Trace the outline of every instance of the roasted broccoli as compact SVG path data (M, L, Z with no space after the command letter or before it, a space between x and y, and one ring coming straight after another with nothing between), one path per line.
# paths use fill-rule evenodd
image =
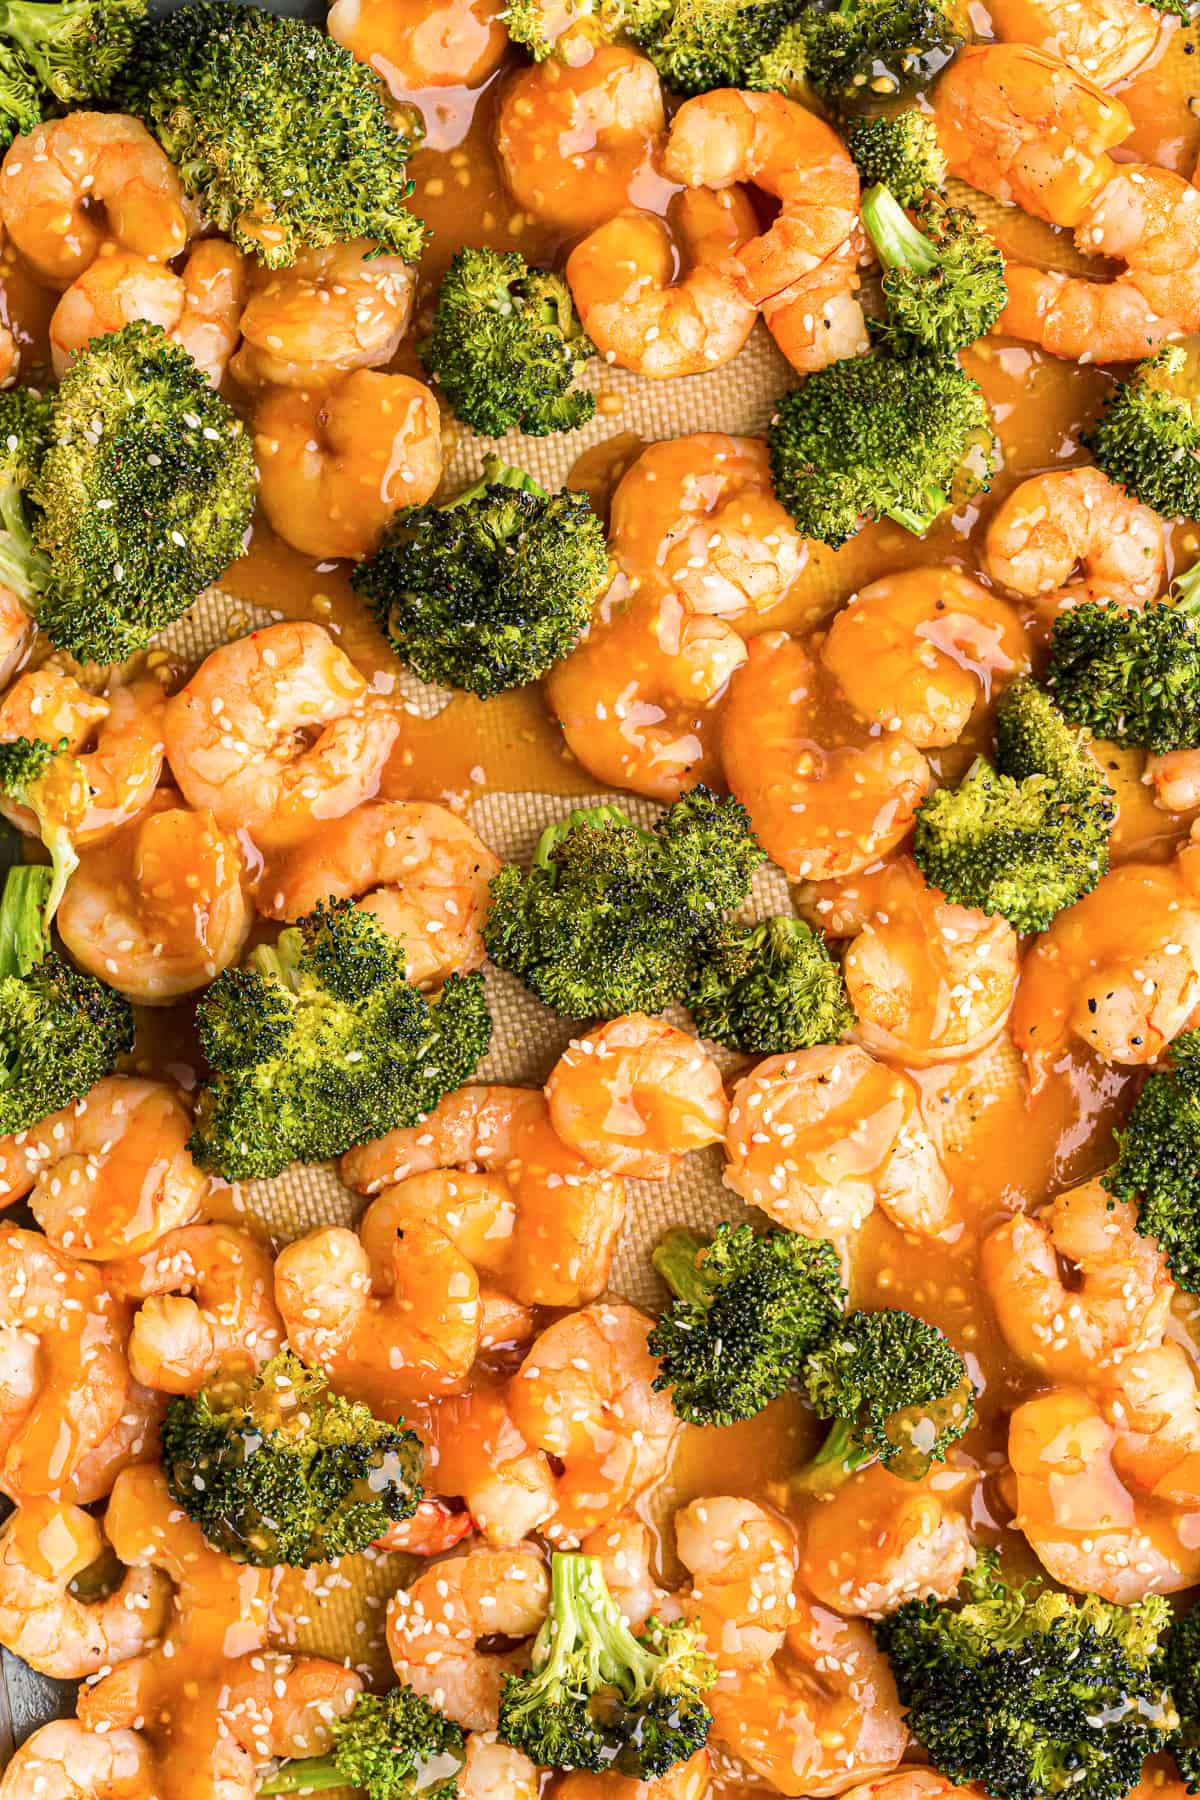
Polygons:
M684 1000L701 1035L745 1054L774 1054L835 1041L855 1023L839 965L829 953L823 935L798 918L780 914L752 926L730 923L723 925L699 949Z
M1200 746L1200 634L1196 616L1200 611L1200 567L1198 563L1175 583L1167 599L1138 610L1117 604L1088 602L1061 611L1054 623L1045 683L1066 718L1103 738L1158 753Z
M1186 1616L1173 1622L1167 1634L1162 1669L1178 1719L1168 1744L1183 1778L1186 1791L1192 1794L1200 1793L1200 1607L1194 1607Z
M634 42L654 64L668 90L688 97L717 88L750 88L763 86L763 59L771 53L798 10L796 0L671 0L665 7L656 0L630 0L625 23Z
M171 1397L162 1429L162 1465L173 1496L214 1547L228 1557L262 1567L309 1565L360 1551L385 1533L391 1523L412 1517L421 1498L422 1447L414 1432L375 1419L367 1406L331 1392L325 1375L284 1350L255 1374L238 1373L219 1378L197 1393Z
M190 195L200 200L208 223L270 268L289 266L305 251L354 238L370 238L386 251L416 262L421 252L425 228L403 205L412 188L405 171L411 143L396 127L377 74L313 24L229 0L197 0L145 24L113 91L118 108L141 119L158 138Z
M1123 1131L1118 1133L1117 1163L1102 1177L1104 1186L1115 1196L1137 1204L1139 1231L1159 1243L1176 1284L1188 1292L1200 1292L1200 1114L1200 1031L1188 1031L1176 1037L1170 1047L1170 1068L1151 1072L1140 1092Z
M247 967L225 970L201 997L196 1014L200 1043L212 1071L200 1094L189 1149L199 1165L234 1180L273 1176L296 1160L314 1163L418 1120L447 1092L466 1082L489 1044L491 1024L479 975L449 978L437 996L427 998L406 981L403 948L371 915L347 901L330 901L282 933L276 945L256 948Z
M947 0L843 0L834 6L818 2L795 8L796 19L761 57L752 74L752 85L792 93L807 85L835 111L851 110L867 99L925 88L965 43L966 32L958 6Z
M424 366L437 381L458 417L483 435L498 437L516 429L532 437L577 429L595 414L595 394L573 386L578 369L594 355L594 348L583 331L566 284L560 276L527 265L518 253L466 246L457 252L440 285L431 336L419 349Z
M1006 691L997 710L997 767L978 757L957 787L937 790L918 809L912 853L926 880L957 904L1004 916L1021 933L1043 930L1057 913L1093 889L1108 867L1113 797L1096 762L1044 693L1028 680L1018 680Z
M1092 430L1081 435L1103 472L1165 518L1200 516L1200 394L1196 387L1194 358L1181 346L1171 344L1137 364L1126 380L1116 382Z
M53 878L43 920L48 931L69 879L79 862L71 827L89 793L79 760L68 754L66 738L56 744L33 739L22 738L0 742L0 793L33 811L43 844L50 854Z
M889 190L902 207L916 206L927 192L941 190L947 178L947 166L934 119L912 106L894 114L859 118L849 125L845 142L856 165L864 188L881 186Z
M17 67L28 70L34 89L64 105L106 96L131 52L136 32L146 14L146 0L0 0L0 52ZM29 129L42 112L39 105L30 120L18 117L19 129Z
M1122 1800L1138 1784L1144 1760L1162 1747L1175 1715L1160 1672L1160 1640L1171 1617L1167 1603L1156 1594L1126 1609L1090 1594L1080 1597L1046 1589L1037 1577L1018 1586L1005 1583L992 1552L982 1552L964 1579L965 1593L960 1601L909 1601L873 1628L888 1656L908 1727L940 1773L957 1783L972 1783L994 1800L1048 1800L1075 1793L1089 1800Z
M924 351L948 358L990 331L1007 302L1003 255L967 208L950 206L933 194L919 204L914 223L888 187L874 186L862 196L861 221L883 267L882 290L888 317L877 334L899 353Z
M110 663L125 659L181 614L240 554L254 505L256 474L251 440L243 424L182 349L157 326L139 322L93 341L71 364L52 399L14 388L0 396L0 577L28 606L51 641L83 662Z
M585 494L565 490L550 496L527 475L489 456L480 482L448 504L404 508L396 514L377 551L354 570L352 584L368 601L397 655L424 680L465 689L485 698L533 682L570 651L590 621L593 604L607 581L608 561L604 530Z
M258 1789L261 1796L342 1788L358 1789L370 1800L454 1800L460 1791L456 1771L465 1758L464 1731L413 1690L401 1687L383 1696L361 1694L346 1715L330 1722L331 1745L323 1755L284 1763Z
M836 547L854 535L866 521L890 518L918 537L951 505L990 483L994 439L987 405L977 384L954 362L874 352L836 362L814 373L781 400L768 434L774 490L803 535Z
M0 1138L26 1129L87 1093L96 1082L113 1071L119 1056L133 1049L134 1030L131 1008L121 996L76 969L52 951L44 922L54 880L50 868L21 866L9 870L0 900L0 1130Z
M747 900L752 872L764 860L740 803L697 786L670 807L649 831L636 827L613 805L575 811L543 833L528 874L513 864L505 866L491 883L492 904L483 934L489 953L499 966L519 976L541 1000L565 1016L606 1018L637 1010L654 1013L685 996L695 950L729 912Z
M725 1425L754 1416L795 1381L804 1358L839 1320L845 1305L838 1255L832 1244L774 1228L759 1236L748 1226L721 1224L712 1240L680 1227L667 1233L653 1253L653 1265L675 1298L649 1333L649 1349L663 1364L654 1387L671 1390L677 1416L701 1426Z
M695 1630L686 1623L666 1624L652 1618L636 1636L625 1624L607 1588L598 1559L581 1554L555 1553L552 1562L550 1611L534 1643L530 1673L505 1676L500 1708L499 1737L547 1768L609 1772L643 1780L658 1779L705 1745L712 1718L701 1697L716 1676Z
M802 1384L819 1416L835 1422L815 1457L790 1479L797 1494L818 1495L832 1492L857 1470L877 1461L904 1479L920 1479L968 1429L974 1418L974 1389L960 1354L939 1329L904 1310L851 1312L807 1357L801 1371Z

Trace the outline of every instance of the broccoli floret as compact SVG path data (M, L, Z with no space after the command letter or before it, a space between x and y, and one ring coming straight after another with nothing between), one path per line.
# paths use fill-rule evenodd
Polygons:
M893 114L862 118L851 122L846 133L846 145L857 167L863 187L886 186L902 207L915 206L928 192L943 189L948 171L934 119L911 106Z
M114 1070L119 1056L132 1050L134 1037L133 1014L126 1000L90 976L81 973L50 949L45 921L54 879L50 868L23 866L8 871L0 906L0 1138L26 1129L87 1093L94 1084Z
M37 84L57 101L67 105L106 95L131 53L135 35L146 14L146 0L4 0L0 7L0 38L6 51L28 65Z
M700 950L684 1000L701 1035L745 1054L774 1054L836 1041L853 1025L855 1017L838 964L829 953L823 935L798 918L780 914L756 925L725 924Z
M989 412L980 388L956 363L925 357L899 357L877 352L840 360L810 375L803 386L784 396L768 431L774 491L803 535L836 547L851 538L866 521L890 518L915 535L923 535L947 507L990 483L994 441Z
M117 106L141 119L158 138L190 195L200 200L209 223L270 268L290 266L303 251L363 236L411 262L420 257L425 228L403 205L412 188L405 171L411 141L395 127L378 75L315 25L232 0L199 0L145 24L115 88Z
M1000 1575L994 1553L983 1552L965 1579L963 1601L910 1601L874 1626L875 1632L890 1661L908 1727L940 1773L956 1783L974 1783L995 1800L1046 1800L1068 1792L1094 1800L1122 1800L1139 1782L1143 1760L1161 1748L1175 1717L1159 1668L1159 1644L1171 1611L1159 1595L1125 1609L1091 1594L1081 1597L1047 1590L1038 1578L1011 1586Z
M360 1694L348 1714L330 1723L331 1748L323 1755L284 1763L258 1790L261 1795L321 1791L332 1788L355 1788L372 1800L454 1800L460 1791L456 1771L465 1758L464 1732L412 1689L398 1688L383 1696Z
M1193 517L1200 513L1200 395L1196 390L1193 360L1183 347L1172 344L1137 364L1127 380L1116 382L1092 430L1080 436L1105 474L1164 517Z
M499 1737L545 1767L614 1773L645 1780L657 1779L698 1751L705 1743L712 1718L701 1697L716 1677L695 1629L686 1623L666 1624L652 1618L636 1636L627 1628L608 1590L597 1558L573 1553L556 1553L552 1560L550 1611L534 1643L530 1673L505 1677L500 1709Z
M1168 1747L1174 1757L1188 1793L1200 1793L1200 1607L1195 1607L1186 1616L1173 1622L1167 1634L1162 1669L1179 1722L1169 1740Z
M880 333L899 353L925 351L948 358L987 333L1001 313L1007 300L1003 255L967 208L949 206L937 196L929 196L918 206L915 224L888 187L874 186L862 197L861 220L883 267L882 290L888 318Z
M568 28L584 25L590 37L597 41L612 41L619 36L627 20L631 18L643 29L653 29L659 21L669 15L672 0L509 0L501 15L511 40L524 48L534 61L540 62L553 53L558 39Z
M761 86L761 59L770 53L797 12L795 0L673 0L667 9L655 6L632 8L627 28L632 39L656 67L666 87L678 95L689 96L724 87ZM644 18L646 12L663 14L657 20Z
M1028 680L1018 680L1006 691L997 708L997 767L978 757L956 789L940 789L923 801L916 818L912 854L927 881L954 903L1005 917L1019 932L1043 931L1057 913L1093 889L1108 868L1110 831L1114 817L1113 794L1083 743L1044 693Z
M807 1358L802 1369L803 1386L819 1416L835 1422L815 1457L791 1478L797 1494L820 1495L832 1492L856 1471L876 1461L904 1479L920 1480L934 1461L944 1461L949 1449L969 1428L974 1418L974 1389L960 1354L938 1328L906 1311L889 1309L849 1314Z
M491 1025L480 976L450 977L436 997L427 998L405 980L404 950L373 917L344 900L321 905L281 935L275 946L255 949L248 967L224 971L201 998L196 1013L200 1042L212 1072L199 1096L190 1152L201 1166L235 1180L274 1176L295 1160L315 1163L402 1126L412 1126L448 1092L465 1082L488 1047Z
M1046 684L1064 715L1072 722L1121 745L1141 747L1157 754L1200 745L1200 634L1195 617L1200 610L1200 567L1198 563L1175 583L1168 600L1134 610L1111 603L1085 603L1062 611L1054 622Z
M527 265L518 253L466 246L458 251L441 282L431 336L419 349L423 363L442 388L458 417L483 435L498 437L516 429L532 437L577 429L595 414L595 394L572 386L579 368L596 354L578 319L567 284L557 275Z
M840 1318L847 1299L841 1283L839 1257L832 1244L774 1228L759 1236L750 1227L721 1224L712 1240L680 1227L667 1233L652 1255L653 1265L675 1298L649 1334L649 1349L663 1364L654 1388L671 1390L677 1416L701 1426L725 1425L752 1417L791 1385L803 1360Z
M86 778L78 758L68 755L66 738L55 744L33 739L22 738L0 742L0 792L34 812L43 844L51 856L53 877L43 921L49 930L68 882L79 861L71 830L90 798Z
M636 827L613 805L575 811L542 834L529 873L507 864L491 882L491 907L483 934L490 955L499 966L520 977L541 1000L565 1016L607 1018L638 1010L654 1013L685 996L696 947L730 911L747 900L752 872L764 860L741 804L697 786L669 808L649 831Z
M966 42L966 32L958 7L947 0L842 0L840 5L813 4L796 10L798 16L760 60L751 84L792 94L804 83L836 111L855 108L865 100L926 88Z
M27 62L0 41L0 148L6 148L16 134L32 132L42 119L42 91Z
M1200 1187L1200 1030L1180 1034L1170 1046L1171 1067L1150 1074L1139 1094L1123 1132L1117 1133L1118 1155L1115 1165L1102 1177L1104 1187L1117 1198L1136 1203L1138 1231L1156 1241L1165 1256L1175 1283L1188 1292L1200 1292L1200 1209L1196 1206Z
M585 494L565 490L550 496L532 478L493 457L486 458L482 480L449 504L403 508L395 515L377 551L354 570L351 584L368 602L397 655L424 680L464 689L486 698L536 680L570 651L590 621L593 604L607 581L608 559L604 531Z

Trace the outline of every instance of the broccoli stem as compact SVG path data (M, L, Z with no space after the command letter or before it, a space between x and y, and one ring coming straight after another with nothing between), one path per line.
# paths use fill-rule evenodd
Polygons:
M794 1492L811 1497L831 1496L851 1475L874 1459L871 1453L855 1446L853 1422L839 1419L834 1423L821 1447L810 1461L792 1476L790 1485Z
M303 1791L319 1791L350 1786L344 1773L339 1770L333 1758L326 1756L298 1760L285 1764L260 1785L258 1793L265 1796Z
M34 548L20 489L10 481L0 485L0 567L0 581L12 589L25 602L34 602L41 595L49 578L49 559Z
M49 940L45 922L46 905L53 879L51 869L36 865L21 865L9 870L0 901L0 979L25 976L43 960L49 949Z
M653 1251L651 1260L656 1271L677 1299L695 1307L707 1307L711 1297L703 1271L703 1265L697 1262L698 1255L707 1248L709 1240L680 1226L669 1231Z
M556 1647L565 1658L576 1645L594 1648L598 1670L605 1681L618 1688L627 1702L640 1697L652 1684L655 1657L632 1635L610 1594L597 1558L576 1553L555 1555L552 1568L552 1591L549 1617L554 1623L550 1661L554 1660Z
M1190 568L1173 578L1169 591L1176 611L1190 616L1200 612L1200 561L1196 561Z
M277 981L286 989L294 993L300 989L299 966L303 951L302 934L292 928L284 931L274 945L258 945L248 959L248 964L265 977Z
M867 191L861 201L861 218L872 244L885 267L908 269L921 274L932 273L940 261L935 244L919 230L887 187L877 184Z
M886 516L915 536L923 536L949 504L950 497L944 489L930 483L925 490L926 509L921 511L898 506L887 509Z

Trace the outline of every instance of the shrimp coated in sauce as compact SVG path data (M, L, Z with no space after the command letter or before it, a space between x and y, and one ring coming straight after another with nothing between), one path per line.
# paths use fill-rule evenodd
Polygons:
M600 1774L576 1772L567 1775L555 1788L554 1800L703 1800L710 1792L711 1761L708 1751L697 1751L686 1763L677 1765L667 1775L656 1780L643 1780L606 1773Z
M78 1721L61 1719L40 1727L17 1749L0 1777L0 1800L47 1800L52 1793L56 1800L165 1800L152 1750L144 1738L132 1730L90 1731Z
M762 302L762 316L778 348L796 371L808 374L845 358L860 356L871 348L863 307L857 296L861 283L859 269L866 259L861 233L857 229L812 271Z
M469 1392L439 1401L425 1409L422 1431L429 1453L429 1472L442 1492L461 1498L486 1541L495 1547L511 1548L535 1531L542 1531L557 1509L556 1480L546 1453L530 1445L513 1420L504 1388L479 1379Z
M372 242L361 238L302 251L294 263L284 270L256 269L241 317L242 344L230 363L232 373L243 386L254 388L267 384L305 388L328 386L356 370L374 368L391 362L411 321L416 279L414 269L399 256L380 252Z
M509 43L503 20L503 0L379 0L332 0L326 23L328 34L381 76L395 99L403 100L414 90L445 87L474 87L485 81L497 68Z
M94 338L112 333L139 319L158 325L189 354L214 386L219 386L240 336L240 323L247 290L247 259L233 246L219 239L206 239L195 244L181 273L177 274L163 264L107 244L61 297L50 322L50 347L55 373L60 379L77 354Z
M677 1555L692 1577L692 1586L680 1601L689 1619L694 1617L719 1670L750 1668L768 1661L781 1649L788 1628L798 1616L796 1537L792 1528L752 1501L719 1496L697 1499L675 1514L674 1526Z
M901 1479L876 1462L852 1476L832 1497L808 1507L801 1527L800 1584L816 1601L846 1616L883 1617L911 1600L951 1598L974 1558L969 1522L963 1510L977 1481L976 1471L940 1464L918 1482Z
M1006 498L990 521L985 541L985 556L989 573L1012 592L1034 599L1048 620L1062 609L1087 601L1113 600L1127 607L1143 606L1162 591L1166 577L1162 520L1097 469L1082 467L1033 476L1020 483Z
M989 11L993 30L1003 42L1028 45L1068 63L1075 71L1104 89L1110 89L1145 67L1165 43L1164 16L1142 0L1087 0L1086 6L1075 0L991 0Z

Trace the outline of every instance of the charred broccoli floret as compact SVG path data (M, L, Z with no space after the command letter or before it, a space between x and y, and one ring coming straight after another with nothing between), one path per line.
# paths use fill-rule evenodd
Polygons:
M823 935L798 918L780 914L756 925L725 924L699 950L684 1000L701 1035L745 1054L774 1054L835 1041L854 1024L854 1016L839 966L829 953Z
M818 0L813 4L795 8L796 17L760 59L751 85L793 93L807 85L835 111L849 110L883 94L899 94L926 87L962 47L967 35L958 7L943 0L844 0L832 6Z
M1182 346L1170 345L1136 365L1127 380L1116 382L1092 430L1082 436L1102 471L1163 517L1193 517L1200 514L1200 394L1197 390L1193 359Z
M35 89L64 105L106 96L130 54L137 30L146 15L146 0L4 0L0 7L0 49L29 71ZM24 121L17 128L31 128Z
M864 189L880 186L889 190L901 207L917 206L927 192L941 190L947 178L947 165L934 120L912 106L894 114L856 119L847 129L846 144L859 172Z
M456 1768L465 1760L464 1732L412 1689L400 1687L383 1696L360 1694L347 1714L330 1722L331 1747L321 1756L286 1762L258 1788L261 1795L316 1792L334 1788L354 1788L373 1800L456 1800L459 1790Z
M1124 1130L1118 1133L1118 1161L1102 1179L1109 1193L1136 1204L1138 1230L1156 1241L1166 1257L1175 1284L1189 1292L1200 1291L1200 1138L1200 1032L1190 1031L1179 1035L1170 1046L1170 1068L1151 1073L1140 1091Z
M397 655L424 680L465 689L485 698L533 682L570 651L590 620L593 604L607 581L608 561L604 531L585 494L565 490L550 496L528 475L489 456L480 482L447 505L404 508L396 514L377 551L354 570L352 584L368 601Z
M491 883L492 902L484 933L489 954L499 966L520 977L542 1001L564 1016L610 1018L632 1011L657 1012L685 995L696 948L727 913L747 900L752 872L764 860L741 805L697 786L662 814L650 831L636 827L613 805L577 811L543 833L529 871L506 865Z
M701 1426L725 1425L754 1416L795 1381L801 1363L842 1316L846 1297L841 1284L839 1256L831 1243L776 1229L757 1236L750 1227L721 1224L711 1240L681 1227L668 1232L653 1253L653 1265L675 1298L649 1333L649 1348L663 1365L654 1387L670 1390L677 1416Z
M1007 301L1003 255L967 208L950 206L933 194L920 201L913 220L887 186L873 186L862 196L861 220L883 267L882 290L888 317L880 333L899 353L911 351L950 357L990 331Z
M1186 1791L1192 1794L1200 1793L1200 1608L1194 1607L1186 1616L1173 1622L1167 1634L1162 1669L1179 1720L1167 1743L1183 1778Z

